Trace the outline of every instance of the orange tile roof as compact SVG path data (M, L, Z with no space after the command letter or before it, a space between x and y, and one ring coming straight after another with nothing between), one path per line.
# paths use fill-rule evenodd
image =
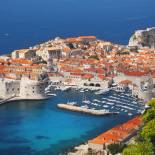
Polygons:
M71 51L72 50L68 47L64 47L63 50L63 51L67 53Z
M67 38L66 41L70 43L79 42L79 39L77 38Z
M139 116L136 117L123 124L115 126L115 127L103 133L97 137L89 141L89 143L96 144L106 144L104 143L110 144L114 143L119 142L128 137L138 125L139 127L141 122L141 117Z
M143 76L148 73L145 72L135 71L129 71L131 72L127 71L124 71L124 74L130 76Z
M132 84L132 81L128 80L124 80L118 83L120 84L124 84L125 85Z
M0 59L0 63L4 63L6 61L4 59Z
M98 77L99 78L102 80L106 79L107 78L103 75L99 74Z
M30 60L18 58L19 59L12 59L11 62L12 63L27 64L31 65L33 62Z
M81 36L78 38L83 39L96 39L96 36Z
M93 78L93 75L89 74L84 74L82 77L82 78L89 79Z

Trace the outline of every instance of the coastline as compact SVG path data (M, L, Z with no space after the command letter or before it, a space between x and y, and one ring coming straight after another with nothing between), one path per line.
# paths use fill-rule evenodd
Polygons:
M85 144L81 144L79 145L74 147L72 151L68 152L67 155L84 155L88 153L88 143L83 143Z
M102 152L108 153L109 148L108 147L109 145L113 145L121 143L125 145L126 144L133 143L133 140L135 136L139 130L141 126L142 119L140 115L139 115L122 124L116 126L108 130L97 136L97 137L90 140L88 142L75 147L74 147L73 151L69 152L68 155L88 155L90 151L93 152L94 155Z

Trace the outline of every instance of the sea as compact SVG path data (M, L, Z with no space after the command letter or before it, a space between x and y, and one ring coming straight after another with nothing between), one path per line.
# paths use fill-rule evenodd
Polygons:
M135 30L142 29L155 26L155 16L154 12L155 8L155 0L89 0L0 0L0 55L7 54L16 49L25 48L44 42L59 36L62 38L84 35L95 35L97 38L110 41L121 44L127 44L130 37ZM116 125L126 121L137 115L137 111L141 108L141 104L133 100L125 94L115 94L114 92L101 96L89 91L85 93L86 98L96 105L99 104L97 100L102 101L104 108L119 111L119 115L107 116L100 116L100 117L63 110L57 108L57 104L75 101L81 106L83 98L85 98L80 91L72 90L67 92L56 91L57 96L52 96L49 100L35 101L16 101L0 106L0 155L59 155L70 150L75 146L81 144ZM120 104L124 106L124 102L131 109L120 108ZM106 103L112 102L111 100L119 106L114 107ZM132 115L127 114L132 113Z

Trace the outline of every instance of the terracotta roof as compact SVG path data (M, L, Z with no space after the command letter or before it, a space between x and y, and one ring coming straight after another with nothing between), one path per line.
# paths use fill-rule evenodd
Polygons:
M83 39L96 39L96 37L94 36L81 36L78 38Z
M134 131L137 126L140 126L141 121L141 117L139 116L136 117L123 124L115 126L115 127L103 133L97 137L89 141L89 143L96 144L110 144L114 143L119 142L126 138L127 138L131 133L132 135L133 129Z
M93 78L93 75L89 74L84 74L82 77L82 78L89 79Z
M31 65L33 62L31 60L23 59L19 58L21 59L17 58L19 59L12 59L11 62L12 63L27 64Z
M118 83L120 84L124 84L125 85L132 84L132 81L128 80L124 80Z

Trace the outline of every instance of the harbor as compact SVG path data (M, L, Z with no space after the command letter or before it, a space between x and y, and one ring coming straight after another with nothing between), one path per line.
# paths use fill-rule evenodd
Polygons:
M65 91L52 89L52 91L55 93L50 97L52 98L57 96L57 94L65 94L66 96L66 98L65 102L61 102L57 104L58 107L62 109L70 110L70 111L87 113L97 115L97 114L100 115L117 114L122 113L122 114L131 116L136 114L140 114L144 111L146 107L143 101L139 99L133 97L127 92L122 93L111 90L106 93L100 94L96 93L99 91L89 91L91 90L85 91L81 91L81 89L77 89L73 88L71 90ZM73 94L77 94L78 97L76 98ZM74 97L72 97L72 93ZM69 99L67 99L68 96Z
M68 149L78 145L87 141L95 137L101 133L114 126L118 124L126 121L137 115L139 108L139 103L135 100L130 97L123 94L118 94L114 92L110 92L107 94L101 95L97 95L91 91L87 91L84 93L74 89L70 89L69 91L56 90L51 93L57 95L51 96L48 100L32 101L13 101L9 103L1 105L0 112L0 125L4 127L0 129L1 134L0 135L1 139L0 144L0 151L11 153L6 150L16 151L22 153L23 150L29 154L33 153L39 155L43 152L50 154L59 154L63 152L69 151ZM130 106L134 105L138 108L133 108L136 110L129 110L128 112L123 111L119 110L120 113L117 115L101 116L82 114L78 112L74 112L57 108L58 103L74 103L76 102L79 107L86 105L90 106L90 108L99 109L104 109L109 110L116 111L116 109L111 107L115 105L106 104L106 100L101 98L112 99L112 95L114 97L113 100L117 100L123 103L126 101ZM18 147L18 151L14 148L10 148L10 144ZM97 106L96 104L99 104L99 101L105 101L105 103L100 102L101 106ZM130 111L133 115L127 115ZM109 107L102 107L106 105ZM63 140L60 144L61 138Z

